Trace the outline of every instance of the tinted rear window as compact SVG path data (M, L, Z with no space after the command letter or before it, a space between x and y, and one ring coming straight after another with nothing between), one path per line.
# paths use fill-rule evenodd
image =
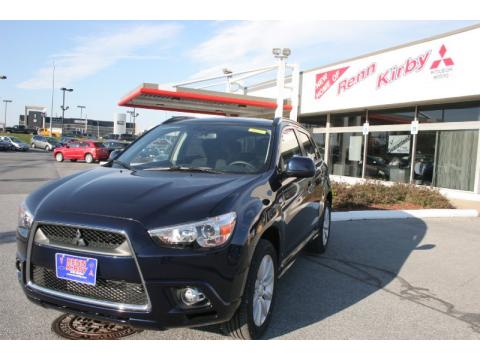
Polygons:
M99 148L105 147L103 143L98 142L94 142L93 145L94 147Z

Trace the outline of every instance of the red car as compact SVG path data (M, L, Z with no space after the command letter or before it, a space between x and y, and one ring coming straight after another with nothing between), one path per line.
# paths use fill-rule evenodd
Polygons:
M53 154L54 158L59 162L66 160L75 161L80 160L84 160L88 163L91 163L95 161L105 160L108 159L109 155L108 149L100 142L90 141L77 141L66 144L61 147L55 148Z

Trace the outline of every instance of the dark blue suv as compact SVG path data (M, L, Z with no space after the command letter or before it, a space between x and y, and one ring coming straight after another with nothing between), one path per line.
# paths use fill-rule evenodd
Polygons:
M135 327L160 329L220 324L226 333L238 338L259 338L268 326L274 306L278 278L288 269L305 246L318 253L325 251L329 238L332 197L327 168L308 132L296 123L286 120L223 118L204 119L182 118L165 122L145 134L104 166L65 177L49 183L31 194L20 207L17 236L17 267L19 280L28 298L41 305L104 320L127 323Z

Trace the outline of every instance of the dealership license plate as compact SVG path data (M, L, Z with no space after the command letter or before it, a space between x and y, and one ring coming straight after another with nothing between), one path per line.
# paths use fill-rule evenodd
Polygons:
M55 253L56 273L57 278L95 286L96 282L97 263L97 259L77 256L60 253Z

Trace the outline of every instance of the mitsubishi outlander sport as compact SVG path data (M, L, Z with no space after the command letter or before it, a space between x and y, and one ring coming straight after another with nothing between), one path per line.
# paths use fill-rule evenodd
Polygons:
M103 166L55 180L32 193L20 207L17 234L18 251L16 265L19 280L27 297L39 305L108 321L127 323L135 327L161 329L219 324L226 333L240 339L254 339L262 336L269 324L274 307L278 280L291 265L305 245L318 254L324 252L329 240L332 197L327 167L309 133L294 121L227 118L198 119L181 118L168 121L152 129Z

